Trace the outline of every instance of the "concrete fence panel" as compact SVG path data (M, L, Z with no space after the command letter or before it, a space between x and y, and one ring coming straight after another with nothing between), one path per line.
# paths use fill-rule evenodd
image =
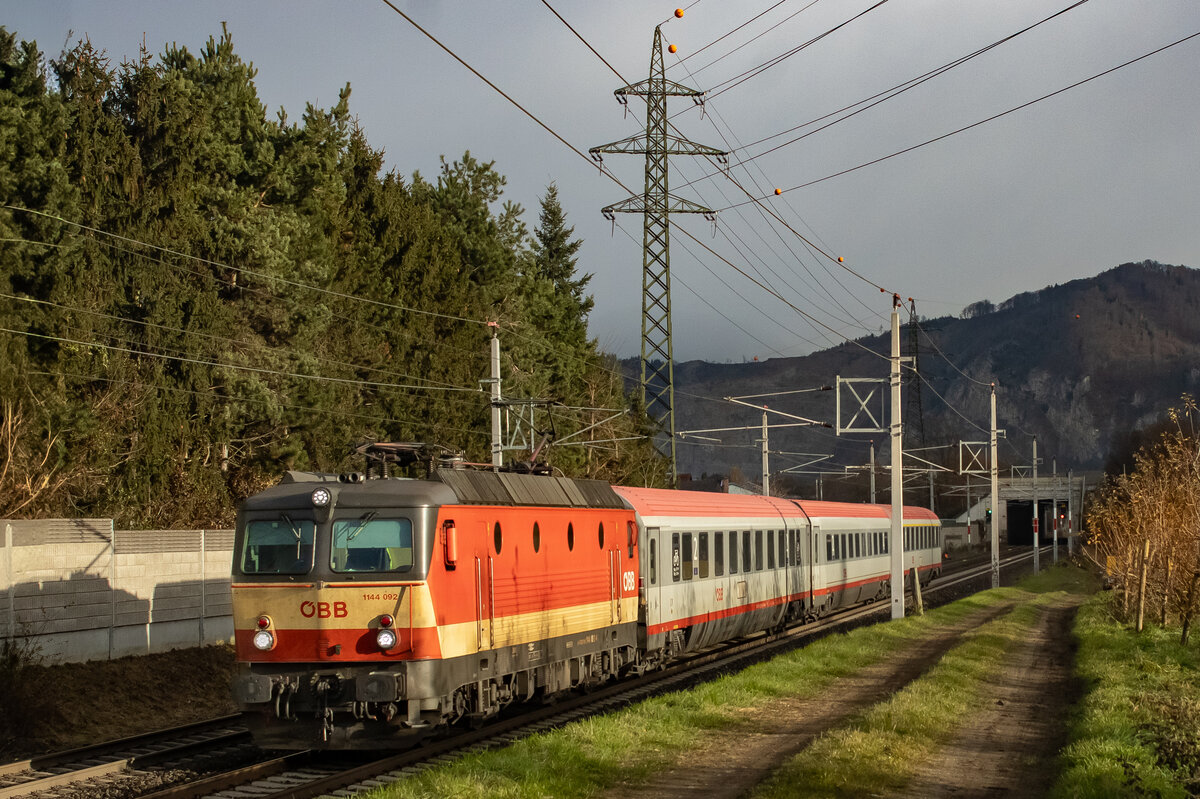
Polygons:
M114 530L111 520L0 520L0 638L19 637L32 641L49 663L111 658L228 641L232 638L230 579L233 538L232 530Z

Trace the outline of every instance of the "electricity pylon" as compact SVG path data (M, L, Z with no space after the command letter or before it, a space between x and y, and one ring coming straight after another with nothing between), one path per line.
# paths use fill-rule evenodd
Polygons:
M629 96L644 96L646 100L646 125L644 133L590 149L593 158L600 162L602 153L645 154L645 175L644 192L603 208L602 213L611 220L615 213L642 213L644 217L641 353L641 397L646 412L667 436L673 481L676 474L669 252L669 215L673 213L700 213L711 219L713 210L668 193L668 155L705 155L724 160L726 152L668 134L666 103L667 96L691 97L698 104L703 102L703 93L666 79L662 53L661 30L655 27L648 80L617 89L614 94L619 102L626 105Z

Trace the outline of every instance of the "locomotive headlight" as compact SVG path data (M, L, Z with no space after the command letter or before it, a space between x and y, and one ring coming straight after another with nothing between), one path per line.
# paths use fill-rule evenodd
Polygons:
M314 506L320 508L327 507L330 503L331 499L331 495L328 489L322 487L316 489L312 492L311 499Z
M274 636L270 631L263 629L255 632L252 638L252 642L255 648L262 651L268 651L274 648L275 642Z
M389 650L395 647L398 641L398 636L394 630L386 628L382 628L377 631L376 638L377 644L381 650Z

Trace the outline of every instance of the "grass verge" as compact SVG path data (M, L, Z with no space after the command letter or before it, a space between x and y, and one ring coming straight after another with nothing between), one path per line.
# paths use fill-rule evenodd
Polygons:
M850 797L891 795L905 786L919 764L928 760L952 736L962 718L981 709L989 701L983 688L1001 661L1017 648L1042 616L1046 604L1062 600L1064 586L1076 589L1087 584L1069 570L1056 568L1021 584L1026 598L1012 612L973 631L923 677L863 713L855 722L825 735L789 761L751 795L758 799L775 799L779 797Z
M1005 588L978 594L926 614L830 636L795 651L688 691L661 696L609 715L572 724L560 730L528 738L502 750L471 754L447 765L427 769L403 781L379 789L371 796L388 798L445 795L460 797L586 797L620 784L644 782L652 772L680 764L703 748L709 735L732 732L747 724L747 716L768 711L772 703L784 697L803 698L815 695L836 680L878 662L941 627L950 625L978 611L1029 598L1029 592Z
M1183 797L1200 795L1200 654L1195 643L1186 648L1178 645L1179 631L1150 627L1140 634L1115 620L1109 609L1114 594L1101 592L1080 609L1075 628L1079 644L1075 669L1085 684L1085 696L1071 719L1070 743L1062 755L1062 774L1051 796L1085 799L1106 797Z

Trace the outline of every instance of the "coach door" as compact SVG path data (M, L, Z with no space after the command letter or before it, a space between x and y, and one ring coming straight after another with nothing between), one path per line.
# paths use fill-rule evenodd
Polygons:
M816 607L820 602L824 587L824 575L825 571L822 567L821 555L823 546L820 525L810 524L808 528L808 567L810 607Z
M485 558L475 557L476 608L477 612L477 646L479 650L489 649L494 646L493 616L494 608L494 559L490 555Z
M663 571L663 556L660 529L656 527L647 527L645 533L645 542L642 548L642 589L645 602L645 621L652 625L658 623L662 618L660 608L660 587Z

